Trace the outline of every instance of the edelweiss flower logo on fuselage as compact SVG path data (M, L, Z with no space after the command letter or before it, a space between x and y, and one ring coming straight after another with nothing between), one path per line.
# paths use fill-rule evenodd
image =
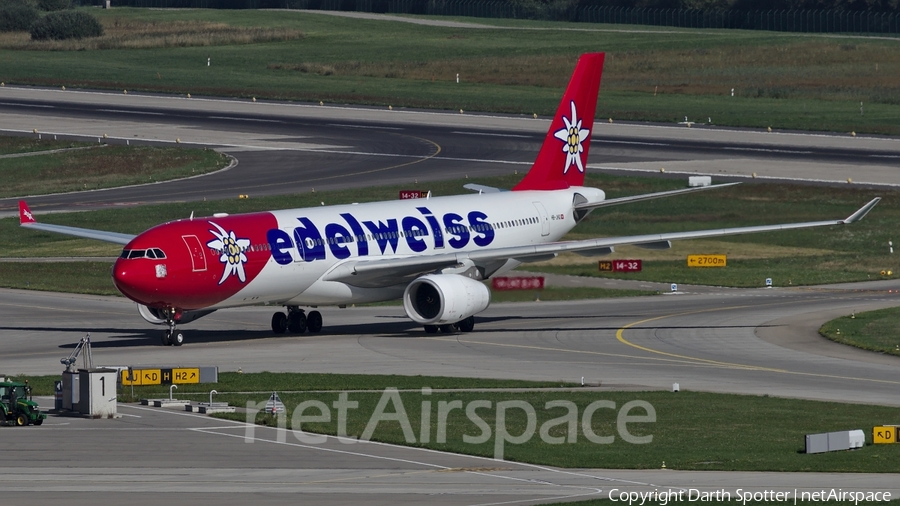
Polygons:
M221 253L219 259L225 266L223 274L219 282L220 286L230 275L236 274L241 283L245 282L246 278L244 267L244 263L248 261L247 256L243 253L250 245L251 241L248 239L237 239L234 231L226 232L222 227L215 223L208 222L218 230L209 230L217 239L208 242L207 246Z
M578 119L575 102L571 100L571 120L563 116L565 127L555 132L553 135L564 143L562 149L567 155L566 162L563 173L567 173L571 165L575 164L580 172L584 173L584 166L581 158L581 154L584 150L582 143L588 139L590 131L582 128L582 120Z

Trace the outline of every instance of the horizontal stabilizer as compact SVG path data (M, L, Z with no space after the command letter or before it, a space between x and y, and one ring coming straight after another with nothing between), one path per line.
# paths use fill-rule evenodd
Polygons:
M736 182L707 186L686 188L682 189L631 196L604 200L599 202L586 202L574 205L576 210L591 210L599 208L662 198L690 193L708 190L724 188L740 184Z
M478 184L474 183L470 183L463 186L463 187L470 190L475 191L479 193L497 193L507 191L499 188Z

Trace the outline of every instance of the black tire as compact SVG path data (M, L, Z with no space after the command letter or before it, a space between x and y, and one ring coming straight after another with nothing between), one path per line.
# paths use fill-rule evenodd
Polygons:
M439 326L439 330L443 333L452 333L456 330L455 329L453 324L445 324Z
M183 333L177 331L171 336L171 341L174 346L181 346L184 342L184 337Z
M277 334L281 334L285 333L288 329L288 319L286 314L282 312L277 312L272 315L271 325L273 332Z
M459 331L464 332L469 332L473 331L475 325L475 321L474 316L471 316L458 322L457 322L456 326Z
M312 333L317 333L321 331L323 324L323 319L321 313L317 311L311 311L307 316L306 322L307 324L307 330Z
M304 333L307 329L307 319L306 315L302 312L297 311L290 314L288 318L288 330L292 333L296 334L300 334Z
M16 426L25 426L29 425L30 421L30 420L27 415L28 414L20 413L16 415L15 422Z
M163 346L167 346L171 345L170 335L168 331L167 331L162 334L161 339L161 343Z
M35 420L33 424L36 426L39 426L43 424L44 419L42 418L37 418L39 419Z
M431 334L435 334L438 330L438 326L434 325L424 325L424 329L426 333Z

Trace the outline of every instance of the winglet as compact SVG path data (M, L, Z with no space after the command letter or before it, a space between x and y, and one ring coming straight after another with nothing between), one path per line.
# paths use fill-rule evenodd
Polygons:
M19 201L19 205L20 225L30 224L31 223L36 223L36 221L26 202L23 200Z
M844 224L848 224L853 223L860 220L867 215L870 210L881 200L881 197L877 197L865 205L848 217L842 221Z

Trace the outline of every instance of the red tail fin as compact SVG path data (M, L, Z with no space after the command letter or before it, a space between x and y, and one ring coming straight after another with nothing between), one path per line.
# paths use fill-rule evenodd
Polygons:
M534 165L520 183L514 187L512 191L531 190L551 190L562 189L583 184L588 153L604 59L604 53L588 53L580 57Z

